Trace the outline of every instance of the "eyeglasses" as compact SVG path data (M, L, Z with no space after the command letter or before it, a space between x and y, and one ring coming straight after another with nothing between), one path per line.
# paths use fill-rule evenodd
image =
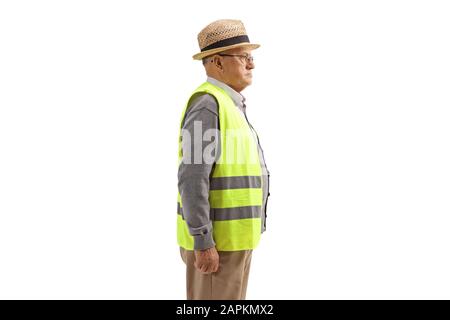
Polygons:
M241 55L225 54L217 54L220 56L226 56L235 57L239 57L242 62L253 63L254 61L254 57L250 55L244 54L246 55Z

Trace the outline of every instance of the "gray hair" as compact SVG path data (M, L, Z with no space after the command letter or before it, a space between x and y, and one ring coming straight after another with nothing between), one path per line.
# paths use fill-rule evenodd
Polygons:
M209 57L205 57L201 59L203 60L202 61L203 65L204 65L208 62L209 62L211 58Z

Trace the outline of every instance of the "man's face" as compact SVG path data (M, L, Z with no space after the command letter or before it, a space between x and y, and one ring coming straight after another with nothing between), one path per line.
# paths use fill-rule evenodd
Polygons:
M248 61L245 57L231 56L220 56L222 62L223 70L223 82L224 82L238 92L240 92L252 83L252 70L255 66L253 62ZM219 55L241 55L250 57L252 50L247 48L236 48L219 53Z

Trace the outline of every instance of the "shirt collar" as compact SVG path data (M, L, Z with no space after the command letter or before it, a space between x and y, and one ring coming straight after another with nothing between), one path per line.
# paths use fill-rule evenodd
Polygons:
M207 82L208 82L214 85L223 89L232 99L236 106L237 106L241 109L245 109L244 108L245 97L241 94L236 91L229 86L222 82L211 77L207 77Z

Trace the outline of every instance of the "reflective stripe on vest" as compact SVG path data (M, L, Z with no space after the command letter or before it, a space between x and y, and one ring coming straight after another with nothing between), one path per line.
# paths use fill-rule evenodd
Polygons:
M213 177L210 182L210 190L236 189L243 188L261 188L261 177L257 176L240 176L236 177Z
M221 153L214 166L210 181L209 201L211 209L210 214L213 226L213 237L218 251L233 251L254 249L260 241L262 205L262 175L257 146L250 128L244 116L238 109L229 95L222 89L209 83L205 82L192 93L191 97L197 93L203 92L213 95L218 103ZM184 218L181 197L178 193L177 224L177 236L179 245L188 250L193 250L194 242ZM182 161L182 144L179 140L179 146L178 161ZM189 101L182 114L181 121L182 125ZM180 138L182 127L180 124Z

